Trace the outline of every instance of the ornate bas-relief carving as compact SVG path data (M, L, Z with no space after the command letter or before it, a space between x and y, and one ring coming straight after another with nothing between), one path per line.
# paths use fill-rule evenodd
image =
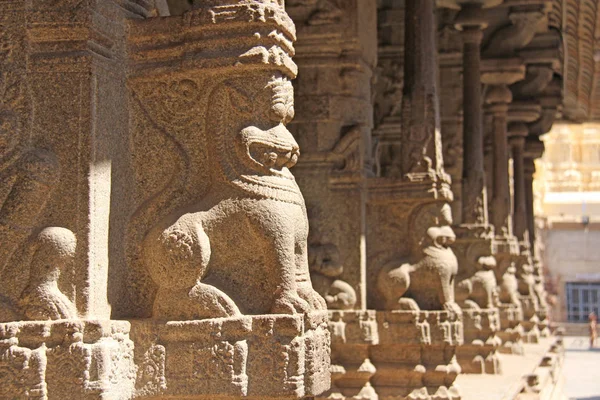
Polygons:
M340 261L340 255L337 246L330 244L324 244L322 245L311 245L309 248L309 262L311 273L311 277L315 290L323 296L327 304L327 309L352 309L355 305L357 300L356 293L353 287L346 282L338 278L343 272L344 268Z
M117 322L49 321L47 322L13 322L0 324L0 374L2 381L0 388L0 398L37 398L41 399L72 398L86 399L102 395L112 399L131 399L134 379L133 344L129 338L129 322Z
M76 244L76 238L69 229L53 227L44 229L37 237L34 243L35 251L30 266L30 279L21 297L20 306L25 319L32 320L44 320L73 319L77 318L77 312L74 304L58 289L58 281L61 273L68 265L72 263L75 256Z
M308 224L302 196L289 170L298 160L299 146L284 125L294 116L292 86L285 77L259 72L249 84L243 85L247 78L234 79L221 83L212 91L208 115L216 120L206 127L209 140L209 156L214 163L211 172L212 186L200 201L167 217L151 230L144 240L143 251L145 264L159 288L154 303L154 317L162 319L197 319L240 315L239 307L250 313L287 313L306 312L325 308L324 300L311 288L307 256L307 242ZM230 296L248 294L237 306ZM188 86L193 94L199 87L194 82L180 83ZM232 242L238 244L236 249L231 247Z
M458 262L450 246L456 238L451 226L452 222L450 206L446 203L432 203L419 207L411 216L409 224L412 235L412 245L410 257L410 261L406 263L392 262L381 269L378 280L378 287L386 301L386 308L392 310L446 310L452 313L460 313L460 309L454 299L454 281L458 268Z
M35 143L31 144L28 136L29 122L27 110L29 104L23 70L18 67L24 55L24 39L17 30L11 31L15 27L3 28L0 37L0 117L0 280L11 283L3 285L0 289L0 321L12 321L21 319L22 311L19 306L18 297L23 288L20 283L13 282L20 273L21 264L19 250L28 245L27 239L38 227L39 219L52 192L58 181L60 173L58 160L54 153L46 149L36 147ZM66 318L72 315L66 308L73 308L72 304L68 301L58 314L52 313L36 316L35 313L25 317L31 319L49 319ZM41 270L40 259L37 259L37 271L31 273L32 281L36 279L51 281L47 277L48 273ZM58 297L37 296L39 301L52 308ZM58 290L52 294L62 295ZM63 261L56 260L58 264L64 264ZM56 264L57 269L65 266Z

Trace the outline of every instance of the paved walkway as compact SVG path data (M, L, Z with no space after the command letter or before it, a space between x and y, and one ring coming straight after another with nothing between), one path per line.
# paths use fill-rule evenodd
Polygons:
M542 338L539 344L525 344L525 350L524 355L518 355L500 354L502 369L502 374L498 375L489 375L463 374L459 375L455 382L461 392L463 400L499 400L514 399L521 387L524 375L532 373L554 340L554 338Z
M565 393L570 400L600 400L600 341L596 344L596 348L592 349L589 348L589 339L586 337L565 337L565 346L566 350L565 361L563 372L565 380Z

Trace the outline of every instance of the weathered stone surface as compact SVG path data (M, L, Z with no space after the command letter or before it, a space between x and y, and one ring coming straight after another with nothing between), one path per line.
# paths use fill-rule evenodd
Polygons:
M308 221L304 199L289 169L297 163L300 147L285 126L294 116L292 80L298 71L292 59L295 28L281 1L231 1L193 3L185 14L166 17L177 4L150 1L0 2L2 37L11 36L9 52L2 50L1 100L0 109L2 136L11 138L1 150L0 261L2 306L2 321L36 320L4 323L7 363L0 385L11 397L21 394L43 398L121 398L169 396L203 398L299 398L316 395L330 388L329 333L326 326L325 300L311 287L307 249ZM13 383L15 376L33 373L31 387ZM135 318L133 339L129 338L129 322L107 321L111 318ZM90 317L101 318L101 322L89 322Z
M498 351L503 341L496 335L500 329L500 316L497 308L488 308L486 309L475 309L463 310L464 332L464 344L458 347L456 352L457 360L463 373L492 374L498 374L502 373L500 358Z
M444 311L391 311L378 313L379 344L371 349L371 360L377 369L372 381L380 400L405 399L448 399L457 400L461 398L459 390L452 384L461 370L456 360L456 347L463 343L462 316Z
M0 397L5 398L65 399L78 398L83 399L92 398L129 399L133 397L136 367L134 363L134 345L129 336L130 323L123 321L62 321L48 322L13 322L0 324Z
M131 336L135 343L135 361L137 368L134 398L155 398L161 396L192 396L197 399L238 398L262 399L266 398L295 399L318 394L329 388L330 337L327 328L327 313L321 312L303 316L299 315L289 316L278 315L244 316L237 318L209 319L200 321L176 321L162 322L145 320L133 321Z
M562 5L544 0L116 0L0 1L0 398L27 398L344 399L461 399L456 382L457 374L501 374L499 352L519 353L550 332L542 266L534 241L532 166L543 150L539 140L557 118L563 96ZM524 380L518 396L544 396L559 359L550 353L534 375ZM509 157L513 157L514 216L511 212Z
M366 179L372 169L370 133L373 125L372 91L371 82L376 61L376 2L365 0L339 1L296 1L286 1L286 9L296 24L298 37L295 60L298 64L299 76L295 83L296 115L289 127L303 150L294 174L306 200L310 224L309 245L309 261L313 282L317 291L325 297L329 309L364 309L366 305L366 287L364 283L366 271L365 229Z
M362 311L335 311L330 314L329 327L331 334L332 374L332 385L331 389L318 398L328 399L336 398L343 399L378 399L378 396L370 381L377 370L370 360L372 347L379 343L379 336L376 312L372 310Z

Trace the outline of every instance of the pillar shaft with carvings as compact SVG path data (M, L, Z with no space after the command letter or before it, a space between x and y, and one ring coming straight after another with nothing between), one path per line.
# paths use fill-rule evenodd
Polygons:
M505 234L509 236L512 232L511 219L511 205L509 179L509 159L507 129L507 123L508 105L512 100L512 95L509 89L505 85L501 85L490 88L486 100L488 104L488 110L493 116L492 126L493 144L493 195L491 201L492 208L490 208L491 220L497 235Z
M510 140L513 163L514 190L513 201L514 206L513 227L515 235L520 241L528 240L528 218L527 214L525 186L524 154L525 137L517 133ZM525 135L529 132L525 131Z
M371 87L377 55L376 3L371 1L353 0L338 2L310 2L295 0L286 0L286 9L296 26L298 39L295 45L295 60L298 65L298 78L295 82L295 118L288 126L301 147L302 154L294 172L306 203L310 227L308 241L309 266L314 287L326 300L330 318L329 328L332 339L331 357L333 374L331 389L318 398L345 397L371 398L374 393L369 381L375 370L369 359L368 348L378 340L374 312L367 311L366 286L366 179L372 169L370 135L373 124L372 92Z
M461 35L464 41L463 58L463 169L462 206L462 223L468 224L487 223L487 210L485 184L485 176L483 160L483 137L481 99L481 61L480 48L483 35L480 27L468 25L464 27Z
M379 175L369 180L368 227L367 245L368 257L368 306L377 309L379 344L371 347L371 361L377 370L371 381L380 399L423 397L455 398L460 397L452 383L460 370L455 357L456 346L462 343L460 308L455 304L453 281L458 265L450 245L454 240L451 211L448 203L452 197L449 187L449 177L443 170L437 84L437 57L435 35L435 2L431 0L408 0L405 4L404 31L390 42L386 36L388 25L382 25L379 34L386 46L380 49L380 55L385 55L379 77L386 78L393 74L393 64L389 54L404 43L404 82L400 107L385 107L385 98L376 97L376 109L390 111L378 120L374 135L383 141L378 147Z

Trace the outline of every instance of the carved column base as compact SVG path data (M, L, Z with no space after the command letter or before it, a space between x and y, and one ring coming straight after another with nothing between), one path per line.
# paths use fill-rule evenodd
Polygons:
M132 338L135 343L135 361L138 368L135 398L166 396L195 399L236 399L243 396L252 399L298 399L319 394L330 388L330 367L329 335L326 312L316 312L306 315L261 315L191 321L178 321L160 322L148 320L132 322Z
M523 313L520 305L510 304L499 304L500 322L500 329L497 335L502 342L499 351L505 354L523 354L523 338L524 332L520 322L523 320Z
M371 310L365 311L329 311L329 328L331 336L332 382L332 388L316 399L332 399L341 400L345 399L360 400L375 400L379 398L371 385L370 380L376 370L370 359L369 351L371 347L379 342L376 316L376 312Z
M391 311L376 313L379 330L379 344L371 347L370 358L377 370L371 380L380 400L429 399L446 399L459 400L461 396L454 382L461 369L456 360L456 346L463 344L462 317L443 311Z
M523 339L525 343L539 343L540 334L539 323L540 322L536 312L537 304L537 299L532 295L522 295L519 297L523 311L524 317L520 324L523 328Z
M463 373L480 374L501 374L501 365L498 350L502 343L501 339L496 335L500 328L500 319L498 309L483 309L463 310L464 330L464 344L457 347L457 360L461 367Z
M0 398L67 399L129 399L133 397L135 381L135 366L133 360L134 346L129 337L130 323L123 321L62 321L25 322L0 323Z
M540 332L540 337L546 338L551 336L551 333L549 325L550 325L550 322L548 318L544 318L546 319L540 321L538 324L538 328Z

